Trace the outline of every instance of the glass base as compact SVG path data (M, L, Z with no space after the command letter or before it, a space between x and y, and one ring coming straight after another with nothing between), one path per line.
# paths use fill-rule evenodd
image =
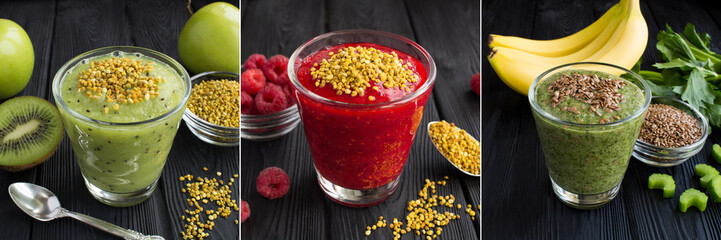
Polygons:
M584 210L588 210L598 208L606 204L616 197L620 189L620 183L614 187L610 190L602 193L594 194L579 194L573 193L563 189L558 185L551 178L552 185L554 192L559 198L562 202L571 207Z
M389 183L376 188L359 190L355 189L345 188L335 184L322 177L320 173L317 173L318 181L323 192L332 200L342 205L359 208L372 206L381 203L391 196L397 188L400 177L400 175Z
M134 192L126 193L117 193L111 192L101 189L94 185L84 178L85 183L89 191L94 198L103 203L110 206L117 207L127 207L139 204L149 198L157 186L158 178L149 186Z

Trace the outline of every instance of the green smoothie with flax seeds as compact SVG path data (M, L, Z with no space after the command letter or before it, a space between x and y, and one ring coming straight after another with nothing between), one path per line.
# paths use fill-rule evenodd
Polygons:
M639 133L645 114L633 115L643 108L646 99L643 91L636 85L622 78L602 72L579 70L566 70L552 75L540 82L535 94L536 100L540 108L557 119L557 121L541 116L535 110L533 112L550 177L559 187L576 194L596 194L608 191L620 184L627 168L634 144Z
M82 173L88 183L94 187L113 193L128 193L140 191L153 185L161 173L185 108L184 96L187 86L177 71L166 64L153 58L139 54L114 53L90 58L81 61L64 74L60 83L62 100L69 109L59 108ZM172 111L178 106L182 110Z

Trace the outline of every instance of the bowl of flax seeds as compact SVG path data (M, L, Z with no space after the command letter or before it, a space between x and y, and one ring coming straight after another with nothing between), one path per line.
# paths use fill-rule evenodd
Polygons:
M683 101L669 97L655 96L652 99L641 128L639 136L634 147L633 156L640 161L651 166L660 167L666 167L679 165L698 153L703 147L709 132L708 120L696 109Z

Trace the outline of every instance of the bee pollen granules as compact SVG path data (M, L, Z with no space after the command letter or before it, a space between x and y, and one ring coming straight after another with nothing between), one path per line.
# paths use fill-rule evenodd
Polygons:
M213 80L204 81L197 85L193 86L190 98L189 97L187 108L197 116L211 123L226 127L239 127L240 105L240 86L239 82L225 79Z

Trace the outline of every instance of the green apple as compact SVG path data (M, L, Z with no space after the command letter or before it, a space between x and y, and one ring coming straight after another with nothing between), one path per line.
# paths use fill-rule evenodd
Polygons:
M34 52L32 44L29 37L22 27L10 20L4 19L0 19L0 100L9 98L17 94L25 88L32 74L34 65Z
M180 34L178 42L179 55L183 63L191 72L196 73L211 71L222 71L239 73L240 69L239 49L240 25L240 13L238 8L230 4L221 2L215 2L203 7L192 15L183 28Z

